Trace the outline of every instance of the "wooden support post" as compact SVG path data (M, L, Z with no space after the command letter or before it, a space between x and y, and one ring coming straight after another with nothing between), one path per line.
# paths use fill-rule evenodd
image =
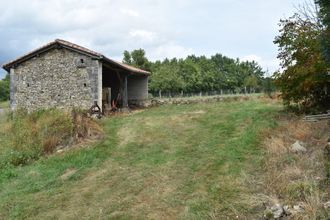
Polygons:
M128 108L128 99L127 84L127 77L125 74L123 84L123 99L122 99L123 101L122 106L123 104L123 108Z
M108 98L107 96L108 100L107 98L107 104L111 105L111 88L110 87L106 89L108 89Z
M97 101L98 106L100 107L102 113L102 86L103 88L102 81L102 75L103 71L102 68L102 64L99 60L98 67L98 78L97 78L98 80L97 87L98 85L97 90L98 90L97 92L98 96L97 94L97 100L93 100L96 101Z

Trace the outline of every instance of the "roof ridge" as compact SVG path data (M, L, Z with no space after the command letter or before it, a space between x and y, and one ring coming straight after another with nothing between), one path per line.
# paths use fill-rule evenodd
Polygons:
M78 52L90 54L92 56L96 56L100 59L107 61L107 60L116 63L122 67L122 68L135 72L146 74L150 74L150 72L131 66L118 61L113 60L107 57L100 53L79 45L62 39L58 38L48 43L29 52L7 63L3 64L3 68L8 71L10 67L21 61L23 62L23 61L31 58L32 55L33 57L36 52L36 55L39 51L44 50L50 49L53 45L58 44L59 44L73 50L78 50Z

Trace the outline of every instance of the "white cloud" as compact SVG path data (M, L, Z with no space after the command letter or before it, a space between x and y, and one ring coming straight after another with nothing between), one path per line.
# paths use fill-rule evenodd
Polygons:
M252 54L245 56L240 60L244 61L254 61L258 63L264 70L269 72L269 74L271 74L277 70L279 69L279 60L275 58L265 59L259 56L254 54Z
M277 23L284 14L291 15L293 11L293 5L305 0L251 0L248 5L242 0L233 1L227 0L207 0L203 1L193 0L141 0L137 1L127 0L100 0L96 1L84 0L16 0L14 1L0 1L0 64L1 64L56 38L62 38L100 52L110 57L120 57L124 50L131 50L141 48L145 49L150 60L178 57L184 57L192 53L200 55L204 54L209 56L216 53L231 54L235 57L242 57L247 60L256 60L266 69L274 70L278 68L278 62L275 58L276 48L272 42L277 32ZM246 56L252 52L254 54Z
M134 17L139 17L140 16L139 12L131 9L127 9L123 8L120 10L122 14Z
M133 38L135 38L139 40L148 41L153 41L157 36L157 34L153 32L145 30L133 30L129 32L129 35Z
M185 58L185 57L194 53L194 50L191 48L186 48L182 46L173 43L169 43L167 44L161 45L155 48L152 48L149 52L152 58L152 60L161 60L165 58L175 58L173 57L180 58Z
M250 61L250 62L254 61L260 63L262 60L263 59L259 56L252 54L250 55L244 56L242 59L242 61Z

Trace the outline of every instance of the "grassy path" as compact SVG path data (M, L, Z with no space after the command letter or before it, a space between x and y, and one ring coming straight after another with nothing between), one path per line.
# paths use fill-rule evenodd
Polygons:
M24 167L1 170L0 177L0 218L25 219L43 219L47 218L58 219L94 218L109 219L197 219L229 217L253 215L248 197L253 193L243 177L254 173L262 166L263 153L259 144L265 130L270 129L276 125L273 117L280 109L280 105L258 100L251 101L186 105L179 106L171 105L150 109L127 116L119 116L103 120L107 136L100 144L82 149L75 149L62 155L57 155L43 159Z

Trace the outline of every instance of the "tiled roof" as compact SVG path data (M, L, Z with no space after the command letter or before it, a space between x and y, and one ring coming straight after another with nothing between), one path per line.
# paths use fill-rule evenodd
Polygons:
M100 53L94 51L78 45L61 39L57 39L53 41L28 53L18 58L3 65L3 68L7 70L8 72L11 67L27 60L40 53L48 50L54 47L58 46L62 46L69 49L77 51L77 52L92 56L97 58L104 62L107 62L115 65L130 72L137 73L145 75L149 75L151 73L150 72L119 62L106 57Z

